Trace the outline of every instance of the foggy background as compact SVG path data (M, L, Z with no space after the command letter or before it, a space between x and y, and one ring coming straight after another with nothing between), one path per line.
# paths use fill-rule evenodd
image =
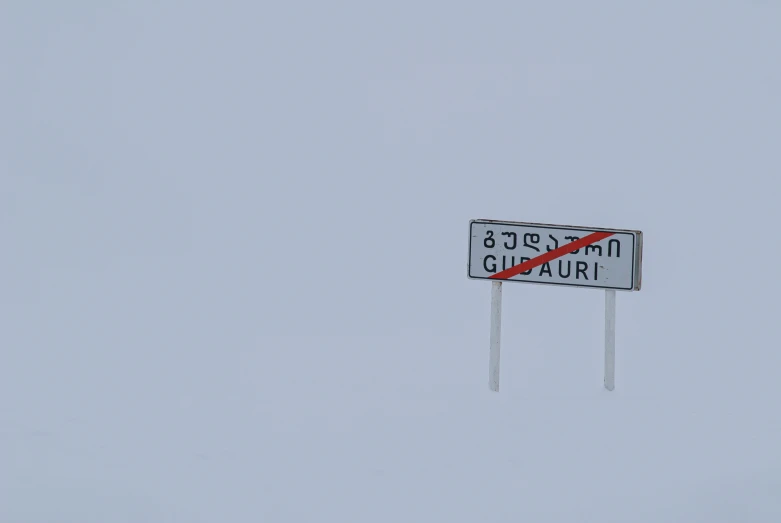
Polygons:
M773 522L781 520L781 411L778 238L781 149L781 4L770 1L712 2L158 2L6 1L0 7L0 521L9 523L266 522ZM467 280L468 220L480 218L636 229L644 232L643 290L617 295L616 391L603 390L603 291L518 284L504 285L501 392L492 394L487 387L490 283Z

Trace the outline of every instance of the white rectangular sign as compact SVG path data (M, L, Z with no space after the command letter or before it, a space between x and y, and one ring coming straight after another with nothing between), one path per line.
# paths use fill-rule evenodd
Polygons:
M567 226L486 220L471 220L470 227L468 278L496 281L511 281L621 290L641 290L642 235L640 231Z

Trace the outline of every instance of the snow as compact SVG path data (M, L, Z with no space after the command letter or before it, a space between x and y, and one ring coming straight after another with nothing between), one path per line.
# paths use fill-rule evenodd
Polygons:
M771 2L615 4L340 3L136 2L122 7L76 3L39 9L29 2L8 2L0 17L0 61L5 68L0 128L0 521L12 523L237 522L659 522L781 521L781 446L778 244L771 228L778 220L781 114L779 7ZM616 390L603 389L604 292L506 283L503 289L501 392L488 391L489 283L466 280L468 220L482 218L638 229L644 232L643 290L617 294Z

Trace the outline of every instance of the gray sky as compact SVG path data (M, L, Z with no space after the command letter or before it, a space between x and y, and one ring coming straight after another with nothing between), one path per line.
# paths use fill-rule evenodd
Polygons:
M781 429L778 337L779 245L771 229L778 221L781 120L781 4L774 2L308 2L4 2L0 9L0 333L0 520L7 522L181 522L616 521L778 521L781 517ZM468 224L471 217L640 229L645 243L642 292L618 294L616 391L602 390L603 292L593 290L505 284L501 394L487 391L489 283L466 280Z

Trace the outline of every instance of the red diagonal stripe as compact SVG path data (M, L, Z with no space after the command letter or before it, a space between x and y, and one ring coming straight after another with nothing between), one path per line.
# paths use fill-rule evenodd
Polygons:
M508 279L521 273L529 270L579 249L587 246L613 235L615 233L609 232L595 232L577 240L540 255L530 260L495 274L489 277L491 279Z

